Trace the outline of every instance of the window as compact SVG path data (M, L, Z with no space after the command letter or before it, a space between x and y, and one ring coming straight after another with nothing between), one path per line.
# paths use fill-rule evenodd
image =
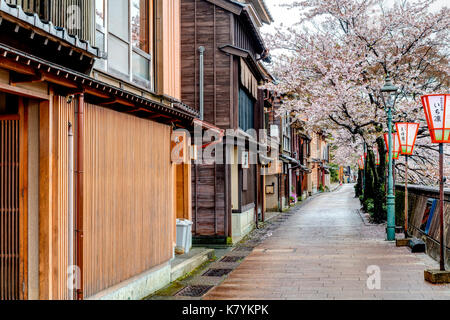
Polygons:
M152 21L153 4L153 0L96 0L96 45L102 50L107 51L108 57L107 62L103 61L96 64L96 68L108 71L117 76L136 83L147 88L152 89L152 33L153 29L150 21Z
M96 26L95 31L95 45L103 52L107 51L104 49L106 48L105 43L106 43L105 28L106 19L105 12L105 0L95 0L95 22ZM105 69L106 65L105 64L105 60L101 59L98 59L95 64L95 68L100 69Z
M239 126L242 130L246 131L254 128L254 100L247 94L245 90L241 87L239 91Z
M283 149L288 152L292 151L291 150L291 130L289 117L286 115L283 119Z

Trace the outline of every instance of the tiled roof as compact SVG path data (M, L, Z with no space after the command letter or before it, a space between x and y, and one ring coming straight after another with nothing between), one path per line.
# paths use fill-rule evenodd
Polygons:
M65 28L54 26L52 22L46 21L41 20L36 13L30 13L24 12L21 6L9 4L4 0L0 0L0 25L5 13L25 23L35 27L52 36L58 38L58 39L84 51L90 55L97 57L101 57L101 53L98 48L91 46L89 42L84 40L79 39L78 36L69 34L69 32Z

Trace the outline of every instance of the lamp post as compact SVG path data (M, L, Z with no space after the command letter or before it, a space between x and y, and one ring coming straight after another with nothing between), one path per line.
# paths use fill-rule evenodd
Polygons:
M450 103L450 94L442 94L438 95L428 95L422 96L422 101L431 138L432 143L439 143L439 164L440 186L440 271L445 273L445 257L444 214L444 179L443 168L444 164L443 162L444 158L443 145L445 143L450 143L450 110L446 110L446 108Z
M405 205L404 230L405 238L408 238L408 156L412 155L414 148L417 135L419 128L419 123L396 123L397 134L399 139L400 149L401 154L405 155Z
M395 197L393 191L393 177L392 173L393 169L393 148L389 148L389 155L388 178L388 184L387 207L387 241L395 241ZM391 82L389 75L387 75L385 81L383 88L381 88L381 94L386 111L387 115L388 125L388 145L392 147L392 110L394 107L396 94L398 90Z

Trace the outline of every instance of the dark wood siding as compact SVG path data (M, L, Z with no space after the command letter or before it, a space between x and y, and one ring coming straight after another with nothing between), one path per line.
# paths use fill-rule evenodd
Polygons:
M204 65L205 84L204 93L204 120L221 128L226 129L234 126L233 111L234 106L233 77L233 57L222 52L219 48L225 45L233 43L233 14L204 0L181 0L181 97L183 102L199 111L199 56L198 47L205 46ZM198 165L192 167L192 200L193 232L194 236L201 236L224 237L229 235L228 225L229 213L228 197L229 191L227 185L230 179L225 179L225 165Z
M225 165L194 165L192 168L192 187L193 203L193 235L198 236L227 236L228 234L226 226L228 217L226 213L227 208L225 200Z
M205 46L204 64L205 68L204 119L209 122L221 128L228 128L232 126L232 121L230 117L230 111L233 106L232 94L232 57L219 50L222 46L232 43L232 24L233 18L232 14L203 0L181 0L181 36L182 72L181 76L182 86L182 101L195 109L199 110L199 58L198 47Z
M247 29L245 28L240 20L241 19L235 19L234 36L234 45L239 48L244 49L250 52L255 59L256 55L255 49L255 43L253 39L249 37Z

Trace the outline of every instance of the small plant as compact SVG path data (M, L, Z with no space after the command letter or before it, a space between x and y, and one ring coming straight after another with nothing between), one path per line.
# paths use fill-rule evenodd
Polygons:
M295 198L293 196L290 196L289 200L290 198L290 203L294 203L295 202Z
M319 190L320 192L324 192L324 186L321 184L320 183Z

